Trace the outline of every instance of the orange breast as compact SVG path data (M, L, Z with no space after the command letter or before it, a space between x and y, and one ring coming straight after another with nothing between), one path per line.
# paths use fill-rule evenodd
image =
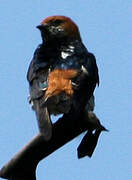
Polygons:
M71 82L71 79L77 76L78 72L77 71L72 69L68 70L59 70L57 69L53 71L49 74L48 79L48 87L45 94L45 97L48 98L52 96L55 96L62 92L64 92L68 95L67 96L71 97L72 96L74 91L73 90Z

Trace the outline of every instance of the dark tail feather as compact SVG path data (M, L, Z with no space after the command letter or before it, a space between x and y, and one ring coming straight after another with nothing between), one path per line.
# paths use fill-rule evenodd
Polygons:
M47 107L44 107L40 106L36 108L36 113L38 122L38 126L41 134L43 135L45 140L47 141L51 139L52 133L52 125L49 113L47 109Z
M82 158L86 156L87 156L91 157L96 147L98 140L99 137L102 130L102 129L100 130L95 130L95 132L93 135L92 131L88 131L82 140L77 150L78 152L78 158Z

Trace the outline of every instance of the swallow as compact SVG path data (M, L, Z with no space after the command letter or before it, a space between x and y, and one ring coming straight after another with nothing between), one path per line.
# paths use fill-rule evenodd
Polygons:
M72 114L73 117L77 117L79 113L80 114L85 114L90 99L93 95L96 85L99 85L99 79L98 68L96 62L95 56L90 52L86 48L83 43L78 26L75 24L71 18L64 16L50 16L43 20L37 27L40 31L42 39L42 43L37 48L35 52L32 60L29 66L27 75L27 79L29 83L30 101L32 105L33 109L36 113L39 129L46 141L50 140L52 136L52 124L50 116L52 114L56 115L59 114Z

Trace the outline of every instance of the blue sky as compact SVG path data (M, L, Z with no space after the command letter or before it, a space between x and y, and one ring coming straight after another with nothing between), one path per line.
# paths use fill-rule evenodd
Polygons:
M78 137L39 163L37 170L37 178L41 180L45 178L49 180L63 180L72 179L77 180L86 179L93 180L97 179L104 180L125 180L123 179L131 180L132 172L132 159L131 155L132 147L132 108L131 104L132 96L132 41L132 0L107 1L103 0L83 0L70 1L72 0L62 1L54 0L45 2L40 0L34 1L30 0L26 1L21 0L19 1L15 0L11 1L7 0L1 0L0 11L0 47L1 51L0 60L0 82L1 86L0 93L0 116L1 120L0 133L0 168L33 137L38 133L38 131L35 114L30 108L27 101L28 91L28 84L26 80L26 74L30 60L37 45L41 42L40 33L35 27L40 23L43 18L56 14L69 16L78 24L83 41L89 51L93 52L96 56L100 77L100 86L95 90L96 102L96 106L95 111L102 123L111 131L107 133L102 133L97 147L92 158L84 158L78 161L76 149L81 140L82 134Z

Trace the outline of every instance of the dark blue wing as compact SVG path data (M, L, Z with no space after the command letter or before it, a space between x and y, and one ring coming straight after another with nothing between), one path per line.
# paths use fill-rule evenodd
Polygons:
M48 85L47 80L49 72L49 68L50 64L49 63L50 61L48 57L47 56L47 50L45 54L45 48L41 45L39 45L35 52L32 60L29 67L27 75L27 78L29 82L30 98L30 102L32 105L33 110L35 110L37 119L38 121L38 126L40 131L43 135L45 139L45 140L49 140L51 138L52 132L52 126L50 116L47 107L43 107L43 104L45 100L44 95L45 95L45 91Z
M30 84L34 78L37 78L37 71L41 69L44 69L49 67L49 63L48 59L49 60L47 56L47 50L45 54L45 47L43 45L39 45L37 49L35 50L33 58L29 66L29 68L27 74L27 79L29 82Z

